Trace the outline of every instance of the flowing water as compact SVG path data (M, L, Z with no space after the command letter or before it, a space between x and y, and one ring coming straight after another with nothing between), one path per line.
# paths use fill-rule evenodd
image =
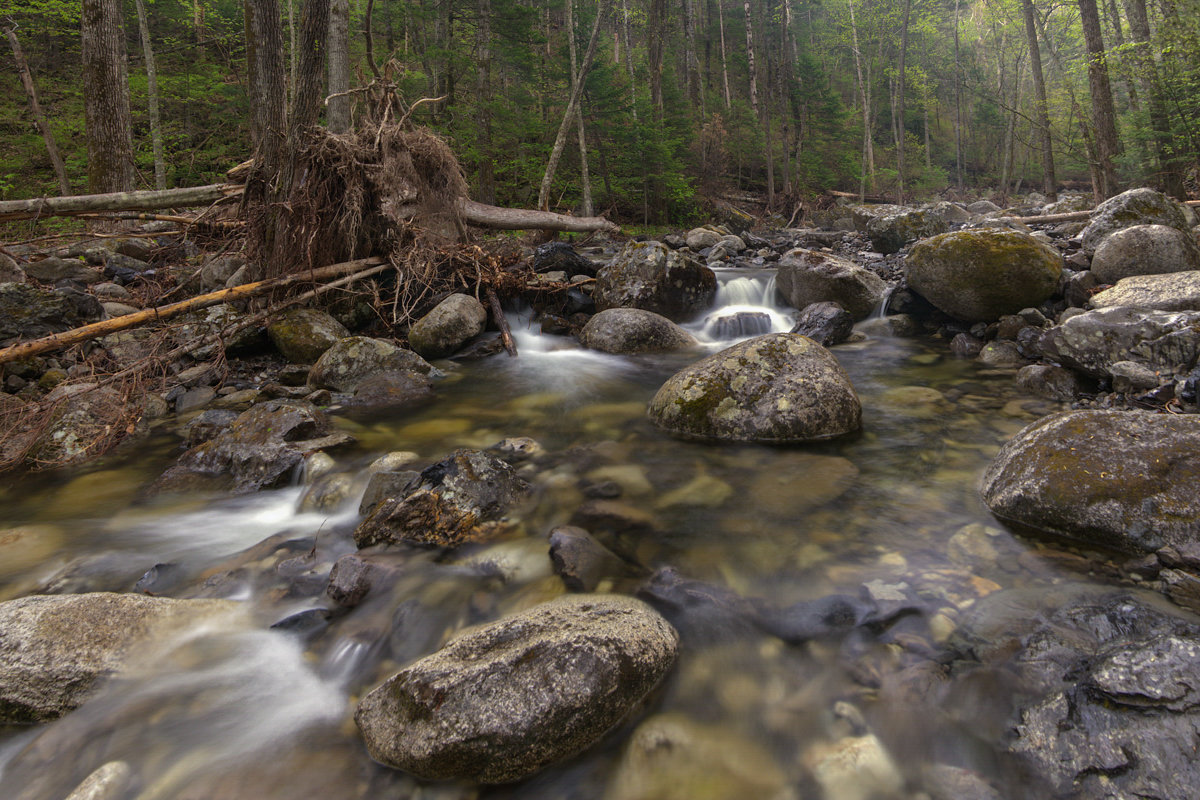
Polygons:
M370 762L351 722L355 699L408 662L432 651L453 632L551 599L564 591L547 558L546 533L571 519L590 488L615 485L638 530L607 542L628 556L778 607L833 594L919 597L923 607L911 626L792 646L716 612L689 618L679 663L645 713L683 714L714 732L719 753L756 753L793 788L781 796L811 796L815 779L829 799L894 795L889 770L911 778L925 762L949 763L1001 780L994 752L967 730L1002 726L1004 709L962 708L949 715L914 713L904 703L907 667L934 654L975 600L997 590L1054 581L1052 569L1026 570L1031 545L998 528L977 499L976 482L1001 443L1052 405L1016 393L1011 375L951 358L943 341L892 338L885 319L861 324L861 337L834 350L864 401L862 433L806 448L678 442L653 428L644 416L647 401L668 376L697 357L695 353L623 357L582 350L572 342L516 326L520 357L445 364L436 405L414 413L337 419L359 442L337 465L361 494L363 468L383 452L408 451L430 464L460 447L486 447L508 437L532 437L548 455L528 477L538 486L536 503L521 512L521 536L450 553L405 549L396 587L326 624L282 633L269 625L322 605L325 576L334 560L353 549L357 493L331 512L298 512L302 487L244 497L143 501L136 492L178 455L177 440L167 433L88 472L42 476L6 488L0 495L10 526L23 526L25 548L0 567L0 599L41 591L129 590L154 565L153 587L170 596L238 598L246 613L213 620L177 640L148 643L131 668L67 718L37 727L0 730L0 798L60 800L97 768L118 761L129 766L117 799L448 797L620 798L614 779L629 728L620 729L593 750L516 787L427 786ZM790 328L792 310L777 306L770 270L723 273L718 307L690 327L711 352L744 336ZM822 754L867 723L889 751L885 766L829 777ZM678 763L680 785L702 765ZM600 589L633 592L635 579Z

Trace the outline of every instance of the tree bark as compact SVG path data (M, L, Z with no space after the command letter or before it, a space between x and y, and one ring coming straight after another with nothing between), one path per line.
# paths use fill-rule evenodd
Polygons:
M1149 115L1154 138L1160 188L1169 195L1179 198L1185 197L1180 171L1172 156L1170 122L1156 63L1151 50L1150 29L1145 0L1123 0L1130 27L1130 34L1135 45L1133 50L1135 64L1149 107Z
M1119 144L1115 120L1115 112L1098 12L1095 0L1078 0L1081 24L1088 53L1088 68L1089 86L1092 102L1092 115L1095 131L1098 165L1101 184L1097 189L1102 197L1109 197L1116 193L1117 187L1115 168L1113 160L1118 152Z
M351 128L351 97L346 93L350 89L349 22L349 0L332 0L330 7L328 45L328 95L326 114L327 128L334 133L347 133Z
M580 164L581 194L581 214L587 218L593 215L593 202L588 161L588 152L581 104L576 104L575 120L577 127ZM567 22L570 66L571 92L575 93L577 85L583 78L577 71L577 47L575 37L574 0L567 0Z
M1035 93L1035 123L1039 129L1040 151L1043 173L1043 192L1049 200L1057 199L1057 184L1052 141L1045 86L1034 18L1034 10L1032 0L1021 0L1022 14L1029 51L1031 70Z
M717 0L720 43L720 55L725 106L727 110L731 108L731 96L729 83L725 35L724 14L721 0Z
M744 9L749 85L749 96L753 118L760 123L756 65L753 26L750 0L744 0Z
M955 121L954 126L956 169L956 186L960 192L964 190L963 168L962 133L961 92L960 36L959 32L960 0L955 0L954 25L954 55L955 59L954 70Z
M166 188L165 164L164 160L162 134L159 111L159 98L156 65L150 35L147 13L144 0L135 0L140 36L143 49L147 78L148 108L155 176L155 189L162 190Z
M870 102L867 84L863 74L861 54L855 18L853 0L849 0L849 7L854 60L860 96L861 113L863 132L863 150L860 180L860 197L865 197L868 190L874 191L875 179L875 171L869 106Z
M897 117L895 128L898 183L898 203L904 203L905 163L905 142L906 138L905 111L906 74L905 65L909 35L909 25L911 10L911 0L904 0L903 13L901 28L901 42L897 68L896 113Z
M134 169L130 107L124 31L119 0L83 0L81 20L81 50L83 65L84 104L88 149L88 172L89 188L94 192L130 191L134 184Z
M60 152L55 141L46 116L40 105L31 72L17 36L12 27L5 26L4 31L11 47L21 81L29 102L31 113L41 133L62 195L71 195L71 189Z
M48 216L60 216L107 211L146 211L170 208L182 208L208 205L224 198L237 195L242 191L242 187L229 184L215 184L203 186L156 191L139 191L5 201L0 202L0 221L24 219L35 219Z
M699 120L704 118L704 105L699 64L696 47L696 13L693 0L682 0L681 5L683 17L685 60L685 65L689 103L693 113Z
M478 196L485 202L494 203L496 198L492 137L491 29L491 0L478 0L477 47L476 57L477 65L477 111L476 120L480 135L479 150L479 161L477 168Z

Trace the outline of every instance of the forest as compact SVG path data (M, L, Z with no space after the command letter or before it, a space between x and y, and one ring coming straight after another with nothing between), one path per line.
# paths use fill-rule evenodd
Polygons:
M0 200L90 192L209 185L252 155L268 91L255 59L268 51L282 66L282 94L292 103L305 92L306 68L320 122L334 133L373 123L372 86L385 89L412 122L428 127L448 143L464 170L471 198L485 203L609 217L627 224L669 224L701 218L714 197L752 198L785 219L803 199L830 189L897 200L985 195L998 199L1036 190L1052 198L1059 188L1090 189L1098 200L1130 186L1151 185L1182 199L1196 190L1200 132L1200 0L804 0L562 0L542 4L526 0L308 0L134 0L10 0L1 20L15 67L0 87ZM318 36L305 29L319 19L329 27Z

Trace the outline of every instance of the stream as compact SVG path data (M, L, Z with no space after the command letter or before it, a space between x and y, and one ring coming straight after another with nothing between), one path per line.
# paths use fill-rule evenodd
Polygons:
M8 526L37 526L36 544L22 559L0 564L0 600L37 592L131 591L139 581L169 596L243 600L243 613L218 617L174 640L148 643L131 668L62 720L31 728L0 729L0 798L61 800L98 767L124 761L133 775L120 798L135 800L254 798L625 798L618 786L623 747L636 723L651 713L684 716L712 733L714 760L743 761L726 767L780 775L790 789L761 797L809 797L824 752L868 728L883 745L880 763L820 787L830 800L907 796L887 771L911 778L926 764L949 764L1005 785L1001 761L973 731L1002 728L1008 704L966 701L951 714L914 713L906 703L908 666L935 654L976 600L1001 589L1045 586L1063 579L1054 569L1029 557L1040 546L1004 531L983 508L975 486L1002 442L1056 405L1018 393L1010 372L952 357L944 340L892 337L886 318L861 322L851 342L832 348L863 400L862 433L806 447L702 444L675 440L646 420L646 403L666 378L698 357L695 352L619 357L581 349L570 339L541 335L531 323L514 321L520 357L437 363L444 373L434 405L401 415L338 416L335 425L358 438L352 449L338 452L338 468L357 489L336 509L300 511L303 486L247 496L141 500L137 491L179 455L178 437L168 430L88 471L34 475L0 489ZM715 611L688 617L679 661L646 710L584 754L513 787L429 785L370 762L352 719L356 700L406 663L431 652L457 630L533 606L566 591L547 557L547 531L568 522L595 487L613 487L644 528L617 541L624 555L780 608L834 594L917 597L922 605L904 624L794 646ZM462 447L483 448L510 437L529 437L555 457L528 477L538 488L536 503L521 513L527 535L452 551L406 549L396 587L341 616L307 626L303 612L325 607L324 582L335 559L352 551L366 466L383 453L406 450L427 465ZM776 304L772 270L723 270L716 309L688 326L710 352L752 335L790 329L793 310ZM678 789L713 766L676 761ZM601 585L600 591L634 592L640 579Z

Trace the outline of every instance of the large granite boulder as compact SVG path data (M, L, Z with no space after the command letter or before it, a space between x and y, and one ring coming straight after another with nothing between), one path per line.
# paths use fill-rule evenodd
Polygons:
M350 335L348 330L328 313L316 309L296 308L284 311L268 325L267 332L273 344L289 362L300 364L312 364L330 347L339 340Z
M461 449L450 457L422 471L418 479L396 486L397 495L382 499L354 531L355 543L361 548L380 543L404 542L448 546L490 539L507 529L506 512L529 493L530 487L507 462L481 451Z
M429 359L446 357L458 351L466 342L484 331L487 320L487 313L482 304L474 297L462 294L452 294L439 303L436 307L412 325L408 333L409 346L420 356Z
M858 430L861 424L861 404L847 375L830 352L805 336L788 333L775 333L751 339L714 354L676 373L661 387L649 404L648 414L656 425L676 435L694 439L786 443L828 439Z
M587 348L615 354L626 354L671 351L696 346L698 341L689 333L665 317L650 311L632 308L615 308L602 311L591 318L580 332L579 340Z
M597 309L601 311L612 308L638 308L655 312L675 322L685 321L711 306L716 294L717 284L714 272L683 252L671 250L660 242L629 242L615 258L598 272L593 294Z
M1124 361L1140 361L1152 369L1168 375L1177 372L1185 373L1194 366L1200 353L1200 312L1177 312L1155 311L1123 306L1113 306L1078 314L1042 334L1040 346L1045 358L1096 377L1108 377L1112 363Z
M216 614L231 613L237 604L224 601L170 599L136 594L93 593L77 595L32 596L0 603L0 723L33 723L57 718L81 705L104 679L119 672L140 645L174 630L182 630Z
M458 779L481 783L515 782L589 747L627 716L660 681L675 661L679 638L659 613L634 598L599 595L570 595L456 637L440 650L412 664L366 695L358 705L355 720L374 759L430 780Z
M909 285L938 308L952 316L967 322L991 322L1006 314L1014 314L1023 308L1036 307L1050 297L1057 288L1062 270L1062 257L1056 250L1021 232L995 229L974 229L942 234L919 242L910 249L905 266Z
M1091 260L1091 271L1101 284L1110 284L1134 275L1153 275L1200 270L1200 248L1190 232L1158 224L1126 227L1112 233L1100 242Z
M104 313L101 304L92 296L68 289L44 290L25 283L2 283L0 287L0 346L7 345L18 339L32 339L71 329L100 319Z
M902 210L896 213L883 214L873 218L867 223L866 231L875 250L885 254L891 254L897 252L909 243L949 231L949 225L944 216L929 210Z
M380 373L391 372L429 374L432 368L426 361L414 352L383 340L357 336L342 339L335 343L320 356L308 374L308 385L316 389L322 388L342 392L352 392L367 378Z
M128 407L127 400L116 390L104 387L99 389L93 384L62 384L47 397L48 402L56 404L49 421L37 433L25 458L29 464L62 466L81 463L106 450L108 445L125 436L142 436L148 430L138 413Z
M1188 228L1184 215L1175 201L1161 193L1149 188L1138 188L1129 190L1106 200L1093 210L1089 223L1081 234L1083 249L1086 254L1091 255L1095 253L1101 242L1113 232L1136 225L1166 225L1186 232Z
M887 285L878 275L847 260L816 251L797 248L785 254L778 263L776 286L789 305L802 310L813 303L836 302L857 320L865 319L879 306L886 293Z
M1194 545L1200 540L1200 461L1193 457L1200 445L1200 416L1159 414L1141 411L1093 410L1064 412L1045 417L1022 430L1002 448L982 478L981 489L984 502L997 518L1025 529L1048 532L1093 546L1135 554L1151 553L1167 545Z
M1096 294L1089 299L1094 308L1124 306L1172 312L1189 311L1200 311L1200 270L1167 274L1141 275L1121 279L1112 287Z

